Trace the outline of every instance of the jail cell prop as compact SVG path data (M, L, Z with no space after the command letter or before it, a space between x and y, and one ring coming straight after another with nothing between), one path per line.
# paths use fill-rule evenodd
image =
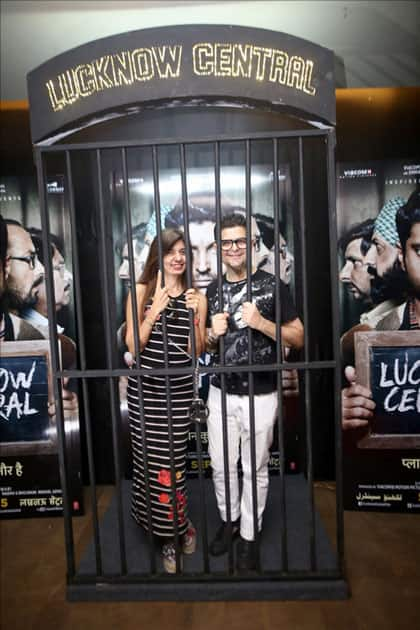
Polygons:
M339 400L340 378L335 252L334 137L333 130L306 130L168 141L138 141L65 144L35 148L42 215L54 387L57 403L57 422L65 514L68 596L71 600L172 599L231 599L342 598L348 594L343 575L343 532L341 486L341 448L339 424ZM262 531L256 534L257 569L242 575L235 570L235 551L232 543L226 555L215 558L209 555L209 544L219 524L212 482L204 473L200 429L206 410L196 390L191 426L196 433L198 477L188 481L189 514L197 529L198 545L196 553L184 559L182 569L178 515L174 504L173 530L177 551L177 575L164 574L150 528L143 532L130 516L130 481L124 476L123 428L121 423L120 378L137 377L142 431L144 436L144 411L142 403L142 367L128 368L123 361L117 339L119 324L113 236L118 220L122 223L127 243L130 287L136 286L130 177L132 164L147 159L150 191L149 216L154 216L162 266L161 232L165 224L162 211L162 166L173 166L170 156L175 154L187 252L188 286L192 285L192 254L189 248L188 155L196 153L199 164L203 146L211 166L217 235L223 213L223 165L240 149L247 228L247 246L251 248L251 221L255 200L252 173L259 146L270 156L271 202L274 230L274 268L277 292L276 362L269 365L197 365L193 360L188 367L178 368L167 365L155 373L166 378L177 374L221 375L224 441L227 445L225 377L234 371L246 374L249 380L254 531L257 520L255 453L255 416L253 400L253 376L263 371L276 374L278 403L279 476L271 478ZM73 256L79 364L76 370L59 369L49 236L49 220L46 193L47 175L51 169L65 171ZM63 436L63 417L60 382L65 378L78 380L83 410L92 539L86 548L75 544L72 519L68 504L66 455ZM300 355L286 362L283 358L280 330L279 280L280 276L279 221L285 219L279 198L279 163L289 163L291 191L288 237L293 239L295 258L295 301L305 327L305 346ZM303 475L285 475L283 396L282 373L290 368L298 371L305 458ZM334 441L337 489L334 520L328 519L328 534L318 511L326 506L317 500L313 468L313 435L322 429L322 422L335 422ZM112 495L105 511L98 501L97 469L104 456L96 447L98 432L107 434L106 465L112 469ZM117 171L124 195L119 220L113 215L113 184ZM171 409L168 404L168 427L170 443L170 478L174 483L175 475ZM222 258L216 244L218 289L221 294ZM248 255L247 298L252 301L250 280L252 260ZM227 455L224 451L225 481L228 477ZM226 484L227 511L230 515L229 489ZM150 525L150 495L145 510ZM136 353L139 357L139 336L135 330ZM252 335L249 331L248 350L250 354ZM195 356L194 336L190 353ZM138 314L133 300L134 318Z

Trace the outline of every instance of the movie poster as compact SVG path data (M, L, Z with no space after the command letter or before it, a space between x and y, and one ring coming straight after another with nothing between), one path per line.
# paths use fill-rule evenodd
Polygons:
M419 305L420 270L418 252L420 237L420 221L412 208L419 207L420 161L402 160L338 164L337 183L337 215L338 225L342 363L343 367L342 412L344 466L344 505L346 509L409 512L420 512L420 354Z
M39 204L35 177L4 178L0 182L1 216L7 223L8 235L6 285L2 285L1 306L2 327L0 377L0 518L12 518L63 515L63 501L59 470L55 398L52 384L48 318ZM73 308L73 284L69 226L62 177L49 178L47 199L51 224L52 259L59 354L63 369L75 367L77 362ZM76 385L70 381L63 384L63 401L70 508L73 515L83 514L78 394Z
M188 201L188 225L192 256L192 273L193 285L204 293L207 287L218 275L214 230L216 222L214 166L210 164L213 158L213 147L190 147L187 156L186 184ZM129 153L128 184L136 281L140 278L151 242L156 235L156 218L153 210L155 193L152 169L146 152ZM252 207L252 237L258 241L253 261L255 266L274 274L273 164L257 159L251 169ZM110 180L115 259L116 301L119 306L120 327L118 333L120 356L127 360L127 349L124 343L124 307L130 287L128 248L126 240L126 220L124 208L124 183L121 170L115 170ZM165 146L160 156L159 189L162 228L174 227L184 229L182 197L182 184L177 151ZM222 150L220 180L222 214L235 211L245 213L246 202L243 146L233 144ZM291 181L288 164L280 164L278 173L280 212L279 256L281 277L294 295L293 223L291 208ZM286 472L297 473L301 470L299 435L299 410L296 402L297 394L285 401L283 410L285 441ZM198 473L199 461L197 450L197 424L191 423L187 454L187 473L193 477ZM206 422L199 424L203 470L206 475L211 475ZM126 395L126 379L121 378L120 387L122 423L126 433L129 431L127 405L123 403ZM277 473L280 465L276 427L269 467L271 473ZM208 376L201 376L199 394L203 401L207 400ZM199 359L199 365L206 366L210 364L210 356L204 352ZM128 461L128 476L131 465Z

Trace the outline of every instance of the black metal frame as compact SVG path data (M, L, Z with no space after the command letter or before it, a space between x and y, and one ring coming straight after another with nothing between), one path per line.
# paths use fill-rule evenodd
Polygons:
M335 255L337 248L336 228L334 155L335 133L333 129L307 130L212 137L139 141L105 142L35 146L35 154L41 210L54 392L57 403L57 423L63 496L68 590L70 599L172 599L168 589L178 585L177 597L188 599L247 599L245 592L252 583L257 598L272 599L288 597L325 598L341 598L348 595L344 577L344 551L341 452L340 404L340 363L337 266ZM234 573L232 544L229 550L227 571L223 574L210 574L201 448L198 425L197 434L200 497L202 520L198 528L202 538L204 572L184 575L180 570L179 558L178 523L175 517L175 538L177 542L177 576L168 576L157 571L151 536L149 533L150 571L146 574L128 574L127 566L121 486L123 473L120 458L121 428L119 423L116 384L119 376L137 376L140 399L142 390L141 379L144 370L118 368L113 365L110 313L113 307L110 289L108 265L103 265L104 306L107 362L103 369L88 369L82 312L81 279L78 257L78 245L74 227L76 222L71 155L73 151L95 151L100 217L100 247L104 261L109 261L110 223L106 220L102 190L101 152L106 149L120 149L123 169L125 212L131 286L135 284L134 258L128 180L127 149L135 147L150 147L153 158L154 200L160 259L162 264L158 152L158 146L178 145L180 157L184 222L184 233L188 234L188 211L185 154L185 146L210 142L214 149L216 210L216 229L220 235L221 210L220 191L220 147L223 142L243 141L246 148L246 196L248 249L251 244L251 204L250 157L251 141L271 139L273 150L273 173L278 173L278 140L293 138L297 139L299 156L299 216L301 224L300 252L302 257L303 319L308 320L304 196L303 143L307 137L323 137L326 143L329 215L330 264L333 334L333 360L310 361L308 353L308 332L305 327L304 360L285 364L282 357L279 317L277 323L277 363L267 366L235 366L234 370L249 372L251 428L255 425L253 398L253 373L272 369L277 371L279 411L278 423L279 451L284 455L281 369L299 369L305 376L304 394L306 417L307 480L309 491L310 524L309 529L310 551L310 568L306 571L289 570L287 559L287 539L285 485L284 468L280 466L280 493L282 509L280 531L283 564L278 571L261 571L260 566L252 576L239 576ZM46 188L45 155L61 152L65 157L72 241L77 331L80 369L60 370L50 250L50 232ZM311 405L310 382L312 371L325 369L334 371L335 390L336 534L337 561L335 570L321 570L317 567L311 446ZM84 407L96 570L96 575L78 575L75 560L72 520L69 504L67 467L64 437L64 420L60 383L63 378L73 378L81 381ZM118 525L116 535L120 551L121 569L118 575L104 574L101 550L92 433L87 382L91 377L108 379L111 395L111 410ZM279 288L280 271L278 222L279 216L277 179L273 177L275 241L275 271L277 290L277 313L280 313ZM255 434L251 444L254 524L257 518L255 456ZM200 367L200 373L221 373L222 391L225 392L225 374L233 370L222 362L221 367ZM166 363L165 368L155 373L165 375L167 384L170 375L190 373L193 368L172 368ZM228 478L227 463L227 428L224 422L225 462L225 482ZM187 246L188 280L191 284L191 255ZM226 483L227 509L230 518L229 484ZM133 295L132 306L135 322L137 318L137 306ZM139 352L139 332L135 329L135 348ZM222 414L226 417L226 397L222 395ZM144 411L142 401L140 415L144 437ZM171 478L175 479L173 451L171 457ZM221 270L221 255L219 250L217 267ZM248 255L248 279L251 271L251 261ZM171 437L171 413L169 408L169 433ZM249 279L247 289L249 300L251 289ZM252 334L250 329L248 343L250 348Z

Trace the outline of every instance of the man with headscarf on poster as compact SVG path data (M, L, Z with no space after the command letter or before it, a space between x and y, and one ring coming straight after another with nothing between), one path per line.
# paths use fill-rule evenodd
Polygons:
M383 318L376 322L375 329L384 331L399 330L418 330L420 326L420 193L417 188L410 196L406 204L401 204L396 212L395 221L398 239L398 259L407 281L405 285L408 293L404 302L387 311ZM349 385L342 390L342 426L344 430L351 429L362 429L367 427L375 409L375 404L372 398L372 392L367 388L357 383L357 377L355 369L352 365L347 365L345 369L345 375Z
M402 197L397 196L387 201L381 209L374 222L372 241L375 251L375 260L374 265L369 266L368 270L372 277L371 284L371 297L374 307L360 315L360 323L354 326L350 330L343 334L341 339L342 357L344 364L354 365L354 333L360 331L374 329L379 321L393 309L404 301L406 296L406 276L399 259L399 239L396 226L396 214L399 208L406 203Z

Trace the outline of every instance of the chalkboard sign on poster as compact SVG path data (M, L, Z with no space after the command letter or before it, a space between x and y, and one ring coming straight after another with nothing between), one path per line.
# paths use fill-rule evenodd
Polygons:
M371 389L373 398L376 404L374 415L371 421L368 435L359 441L358 446L373 448L420 448L420 331L398 331L380 332L373 331L355 333L356 370L358 382Z
M48 412L48 405L50 393L49 345L48 340L22 342L3 342L2 347L2 354L0 364L0 455L17 455L52 452L57 449L56 432Z

